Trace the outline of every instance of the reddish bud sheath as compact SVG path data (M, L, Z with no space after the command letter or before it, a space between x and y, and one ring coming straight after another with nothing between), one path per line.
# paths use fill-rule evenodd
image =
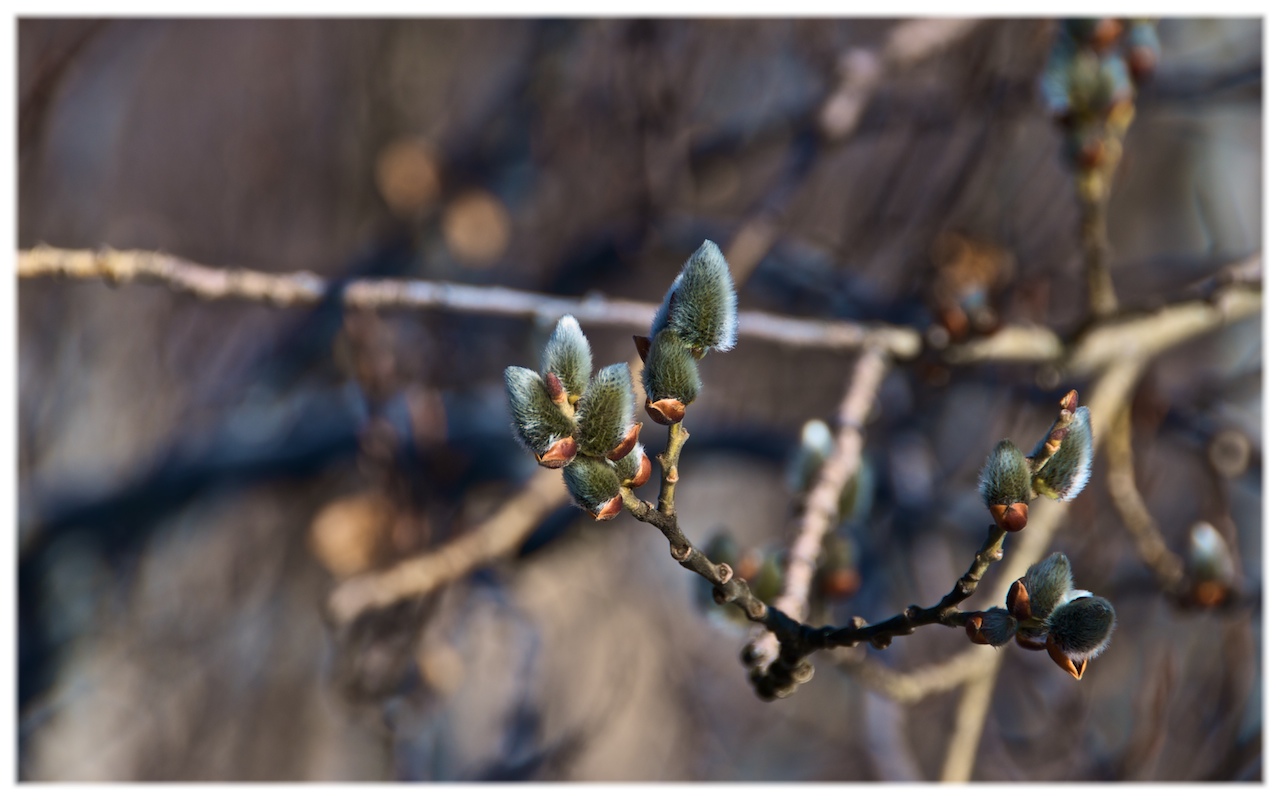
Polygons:
M623 500L621 494L615 496L600 507L597 511L592 514L595 520L600 521L605 521L613 518L617 516L623 508Z
M667 398L652 402L646 401L645 408L650 417L660 424L669 426L683 420L686 407L684 403L674 398Z
M1011 585L1006 598L1006 607L1010 614L1020 621L1030 620L1031 616L1030 596L1026 586L1021 577Z
M641 487L649 480L652 470L651 462L648 457L642 455L640 458L640 463L634 476L626 483L632 487Z
M1046 643L1046 649L1054 662L1065 671L1077 680L1081 679L1087 666L1088 658L1083 659L1079 662L1074 662L1060 649L1051 636Z
M1075 413L1078 407L1078 392L1072 388L1060 401L1061 407L1071 413Z
M618 461L630 453L637 443L638 437L641 427L641 423L634 423L629 429L620 443L605 455L611 461Z
M544 453L536 458L541 466L553 469L562 468L572 461L577 452L577 442L569 436L557 441Z
M568 398L567 392L563 385L562 381L552 372L547 372L545 380L548 392L553 402L559 405L567 402Z

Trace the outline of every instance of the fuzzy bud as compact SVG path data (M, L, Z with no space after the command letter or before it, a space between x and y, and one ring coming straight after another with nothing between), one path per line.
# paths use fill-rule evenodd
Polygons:
M1131 23L1129 31L1129 45L1127 59L1130 72L1135 80L1142 80L1150 76L1158 64L1161 53L1161 48L1154 22L1147 20L1136 20Z
M592 456L603 456L611 452L623 442L634 422L634 398L630 373L626 363L617 363L600 370L591 381L578 404L576 415L578 430L576 437L580 452Z
M977 612L966 618L966 632L971 641L977 644L987 644L993 646L1001 646L1012 640L1018 628L1018 620L1004 609L997 606L991 608L984 612Z
M1007 531L1018 531L1025 527L1027 520L1027 504L1031 498L1031 475L1027 460L1012 441L1005 439L998 443L989 456L981 472L979 490L997 525Z
M621 484L613 467L602 458L581 457L575 459L564 468L565 485L575 505L585 510L598 520L607 520L617 515L622 510Z
M1104 598L1092 596L1078 598L1057 608L1048 619L1047 649L1056 663L1078 680L1083 674L1088 661L1103 651L1108 645L1115 622L1115 612L1111 603Z
M735 345L737 336L737 300L728 264L717 245L707 239L685 263L655 315L651 329L651 338L656 338L660 331L669 328L675 332L688 348L702 352L708 349L727 351Z
M643 445L637 443L621 459L611 462L621 484L632 488L643 486L648 480L652 471L651 463L645 454Z
M1029 568L1022 580L1026 587L1029 600L1031 617L1038 622L1046 620L1056 607L1065 602L1069 594L1073 589L1073 580L1070 564L1066 556L1061 552L1057 552Z
M1188 573L1191 579L1191 595L1198 604L1204 607L1214 607L1225 601L1231 592L1235 577L1235 567L1229 546L1219 531L1209 523L1200 520L1191 528L1188 558Z
M781 553L772 550L763 560L751 583L753 592L763 603L770 604L780 595L783 588L784 572Z
M788 480L791 490L797 494L809 492L822 466L829 457L834 447L834 438L828 425L821 420L811 419L805 423L802 429L799 446L789 465Z
M1041 448L1053 449L1051 453L1032 477L1032 488L1038 494L1064 501L1075 499L1087 484L1090 477L1094 452L1089 408L1081 406L1074 413L1065 427L1051 430ZM1051 444L1056 436L1056 448Z
M591 373L591 353L589 344L577 320L572 315L565 315L560 319L543 352L540 366L543 375L552 374L559 379L567 393L569 403L574 403L586 390Z
M1188 562L1190 575L1197 580L1210 580L1227 583L1233 580L1235 572L1229 547L1222 535L1215 527L1201 520L1192 527L1190 535L1191 543Z
M652 339L642 375L642 381L649 401L647 409L652 417L661 424L671 424L683 418L684 408L696 398L701 388L701 382L694 356L670 328L661 331ZM678 403L678 418L665 407L659 405L663 418L655 415L652 406L668 400L676 401L665 405L675 408Z
M513 422L513 429L517 439L540 459L556 446L558 455L567 455L571 459L573 454L567 452L573 443L574 422L565 415L550 397L545 383L537 373L522 367L510 366L504 372L508 400ZM568 439L568 445L560 444Z

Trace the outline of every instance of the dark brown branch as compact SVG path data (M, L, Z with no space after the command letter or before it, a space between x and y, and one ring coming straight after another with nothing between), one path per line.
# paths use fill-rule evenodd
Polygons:
M990 564L1001 558L1005 532L992 525L985 543L977 553L968 571L942 600L928 608L912 606L899 615L874 625L856 617L843 627L825 626L818 628L804 624L756 597L745 580L734 576L729 564L713 562L689 541L680 528L674 510L674 500L670 497L670 513L665 513L624 487L623 492L624 506L637 519L659 529L669 541L671 556L685 568L700 575L714 586L714 596L717 603L729 603L738 607L753 621L762 623L779 640L779 654L769 665L752 671L751 678L759 695L767 700L785 697L813 676L813 667L805 658L818 650L853 646L867 641L877 648L885 647L896 637L910 634L923 625L940 624L955 627L964 625L964 616L956 610L958 605L973 594ZM682 426L669 427L668 447L661 460L664 473L663 495L674 490L674 482L666 483L665 473L677 471L679 451L689 433Z

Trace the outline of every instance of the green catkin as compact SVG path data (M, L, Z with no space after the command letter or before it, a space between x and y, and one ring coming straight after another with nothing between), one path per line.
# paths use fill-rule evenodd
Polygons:
M554 442L574 435L574 421L568 418L551 399L543 380L538 374L527 368L511 366L504 371L507 396L513 422L513 430L517 439L536 455L543 455Z
M1055 609L1048 619L1047 625L1049 634L1064 654L1073 660L1091 659L1104 650L1109 642L1115 622L1115 611L1111 603L1104 598L1096 596L1078 598Z
M1093 457L1093 443L1089 409L1082 406L1075 413L1056 452L1037 471L1031 480L1036 493L1063 501L1075 499L1087 484L1090 477Z
M659 332L652 340L641 378L650 402L671 398L677 399L686 405L693 402L702 387L696 360L690 350L671 329L667 328Z
M620 443L633 423L635 402L629 368L626 363L617 363L600 370L589 384L578 405L576 416L578 432L575 438L581 453L591 456L603 456Z
M984 501L988 506L997 505L1009 505L1015 503L1029 503L1031 496L1031 474L1026 458L1011 440L1005 439L998 443L989 456L980 474L979 491Z
M995 646L1001 646L1012 640L1018 628L1018 621L1004 609L997 606L989 609L983 613L981 631L988 644Z
M689 258L670 288L655 316L650 333L654 339L661 330L671 328L690 349L726 351L735 346L737 335L737 298L728 264L718 246L707 239Z
M1057 552L1029 568L1023 580L1027 588L1033 618L1040 621L1046 620L1054 610L1065 602L1068 595L1073 590L1073 580L1070 564L1066 556L1061 552Z
M566 314L560 319L543 352L540 366L544 377L549 371L559 378L572 402L585 393L591 373L591 353L589 344L576 318Z
M811 419L806 422L802 429L799 446L791 459L787 473L789 486L793 493L800 494L807 492L811 489L822 466L829 457L834 447L834 438L828 425L823 420Z
M565 484L575 505L592 513L598 513L601 508L621 492L621 484L613 467L603 458L586 457L579 455L563 469Z

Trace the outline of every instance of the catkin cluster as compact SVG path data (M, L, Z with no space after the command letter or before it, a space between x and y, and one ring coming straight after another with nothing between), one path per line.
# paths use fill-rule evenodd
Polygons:
M504 373L515 438L531 451L541 466L564 470L565 483L574 502L600 521L616 516L622 509L621 487L644 485L652 470L638 439L641 425L634 418L635 400L626 363L615 363L592 375L590 346L575 317L562 316L543 352L539 373L525 367L509 366Z
M1072 500L1081 492L1089 480L1093 456L1093 444L1089 410L1087 406L1078 406L1078 393L1073 389L1062 399L1060 416L1030 454L1025 456L1011 440L1005 439L998 443L988 458L981 472L979 490L997 525L1007 531L1019 531L1026 527L1029 501L1041 495L1062 501Z
M966 632L975 643L999 646L1013 640L1026 649L1047 651L1055 663L1078 680L1082 677L1089 660L1103 651L1108 644L1115 624L1115 610L1109 601L1086 590L1075 588L1070 564L1066 556L1059 552L1032 566L1023 577L1014 582L1007 595L1005 608L994 606L986 611L972 613L966 617Z
M629 370L625 362L607 366L592 376L591 348L575 317L562 317L542 353L539 372L512 365L505 370L505 381L515 436L544 467L564 470L565 483L573 502L599 520L611 519L623 509L622 488L643 486L653 469L637 439L641 426L634 418L635 399ZM668 426L683 419L685 407L695 399L701 387L696 364L709 349L726 350L735 344L737 332L736 296L727 263L717 245L707 240L688 260L671 286L655 316L649 337L636 337L637 347L645 364L642 380L647 393L646 408L652 419Z

